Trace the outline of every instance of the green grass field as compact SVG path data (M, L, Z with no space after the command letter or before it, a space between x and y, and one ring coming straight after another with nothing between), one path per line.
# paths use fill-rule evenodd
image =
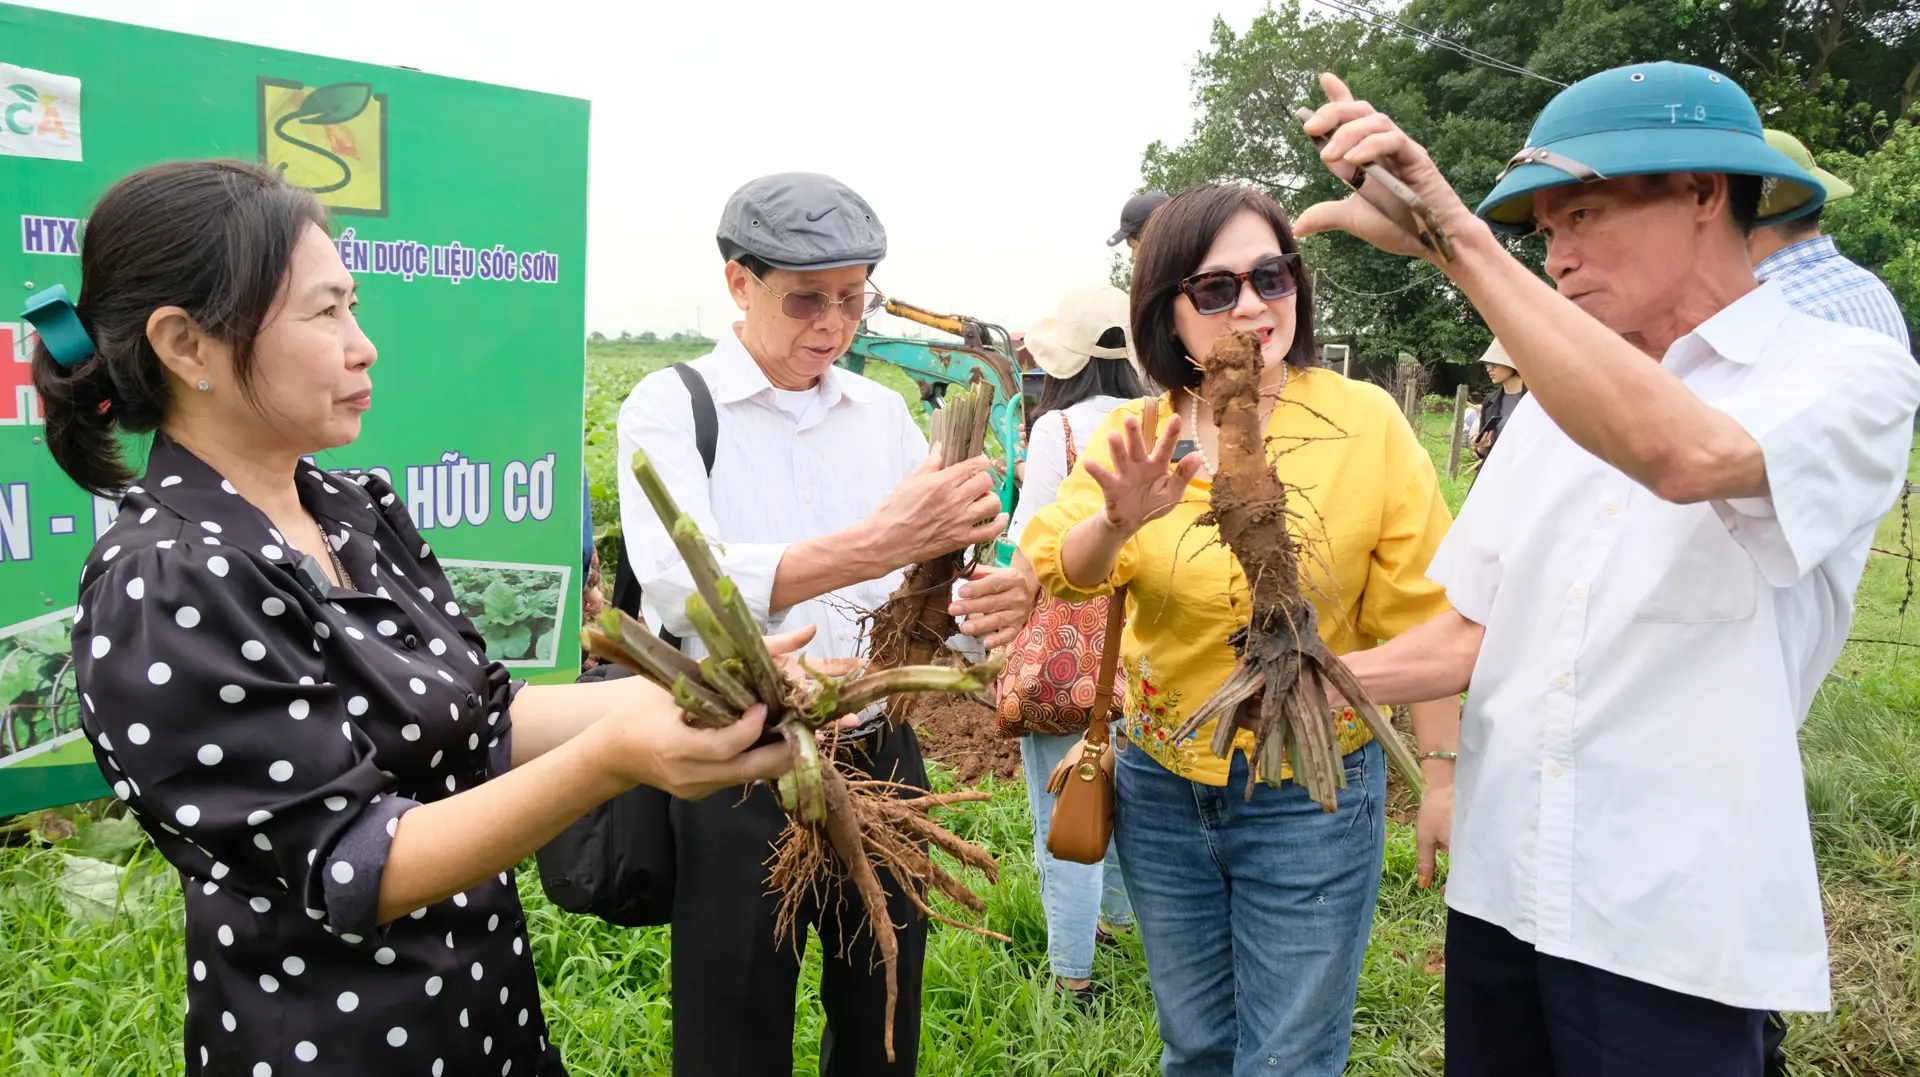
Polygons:
M1920 817L1920 650L1881 644L1851 644L1802 732L1808 786L1832 942L1835 1013L1795 1019L1789 1041L1794 1074L1887 1077L1920 1073ZM1137 941L1102 949L1094 975L1110 989L1089 1013L1064 1004L1048 988L1044 930L1022 788L999 784L990 803L946 813L949 825L1001 855L1002 883L989 891L988 923L1015 940L1007 945L935 926L927 960L920 1072L945 1077L1000 1075L1149 1075L1158 1073L1156 1023ZM68 913L58 896L64 848L31 842L0 849L0 1073L24 1077L180 1073L179 1031L184 995L180 894L163 876L143 912L90 919ZM548 1020L573 1072L584 1076L664 1073L672 1052L667 937L664 929L630 931L559 913L546 903L530 873L521 877ZM1360 989L1350 1074L1377 1076L1441 1073L1442 978L1434 968L1444 911L1438 892L1415 889L1412 830L1391 824L1383 891ZM594 350L589 376L588 450L596 482L611 477L613 412L641 373L686 355L618 345ZM1861 591L1856 636L1920 643L1920 609L1900 616L1906 563L1876 555ZM815 1073L817 962L810 962L798 1002L795 1073ZM1418 423L1454 505L1464 496L1465 480L1446 480L1446 411L1430 411ZM1881 530L1880 548L1901 549L1898 512ZM1911 475L1920 482L1920 448Z

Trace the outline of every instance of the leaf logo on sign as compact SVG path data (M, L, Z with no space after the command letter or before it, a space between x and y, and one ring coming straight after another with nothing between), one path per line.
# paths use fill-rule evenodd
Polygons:
M379 216L386 215L386 98L364 82L339 82L311 88L299 82L263 78L259 80L260 149L263 161L291 183L310 190L335 212Z
M71 141L66 125L56 105L58 98L52 94L43 94L29 84L15 83L6 88L18 100L10 101L0 115L0 121L15 135L57 138L63 141ZM35 118L36 109L40 114Z
M83 160L83 124L81 112L81 84L78 78L0 62L0 156L19 157L76 162Z

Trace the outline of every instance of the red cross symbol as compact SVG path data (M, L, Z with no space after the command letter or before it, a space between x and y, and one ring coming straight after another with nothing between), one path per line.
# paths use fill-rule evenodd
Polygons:
M20 323L0 322L0 425L39 425L45 423L39 400L31 381L31 336Z

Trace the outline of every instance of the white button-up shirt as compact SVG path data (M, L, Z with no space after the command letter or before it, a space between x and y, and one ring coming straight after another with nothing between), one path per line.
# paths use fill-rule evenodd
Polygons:
M1730 305L1669 348L1662 363L1701 399L1736 419L1763 447L1770 497L1687 505L1667 503L1573 443L1531 398L1517 410L1429 571L1461 615L1487 627L1462 720L1447 902L1454 910L1498 924L1545 953L1742 1008L1821 1011L1830 1007L1825 934L1795 732L1845 640L1872 534L1903 483L1920 391L1920 368L1887 336L1790 311L1777 284L1767 284Z
M643 592L643 614L653 627L663 626L683 640L683 650L698 657L706 652L683 608L695 588L687 567L630 471L635 449L643 449L679 505L714 545L721 570L736 583L758 621L770 633L816 624L820 632L805 653L818 658L853 657L860 653L862 611L877 610L904 578L899 571L778 610L769 608L779 562L790 544L840 531L871 515L889 492L925 459L929 447L898 393L837 366L822 376L819 402L800 418L779 407L774 387L732 331L723 333L713 352L689 364L704 378L714 399L719 432L712 476L707 475L696 444L691 399L678 373L663 369L642 380L622 406L618 417L619 497L625 548Z

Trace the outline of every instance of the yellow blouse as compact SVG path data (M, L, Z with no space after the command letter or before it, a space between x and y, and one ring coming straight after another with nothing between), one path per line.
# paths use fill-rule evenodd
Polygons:
M1278 475L1290 485L1289 509L1301 516L1290 527L1312 547L1303 588L1317 610L1321 636L1336 654L1371 647L1448 609L1443 590L1424 574L1451 522L1431 460L1391 398L1379 388L1324 369L1294 370L1265 428ZM1243 569L1220 540L1217 529L1194 522L1208 508L1211 481L1196 478L1174 510L1144 527L1125 543L1109 580L1089 591L1070 586L1061 568L1062 537L1076 524L1105 510L1101 489L1084 469L1088 460L1110 465L1108 434L1144 410L1138 399L1114 411L1096 432L1052 505L1039 511L1026 528L1021 545L1045 588L1064 599L1082 600L1127 586L1127 618L1120 653L1129 688L1124 715L1115 723L1125 736L1172 771L1197 783L1226 785L1230 763L1212 755L1212 724L1176 744L1171 733L1224 682L1236 660L1227 638L1250 619L1250 595ZM1349 710L1342 718L1340 751L1352 752L1373 738ZM1243 730L1234 743L1251 758L1252 734ZM1170 415L1168 398L1162 397L1158 413Z

